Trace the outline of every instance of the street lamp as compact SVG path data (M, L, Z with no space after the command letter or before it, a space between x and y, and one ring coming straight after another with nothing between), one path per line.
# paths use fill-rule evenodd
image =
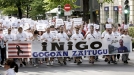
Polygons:
M104 0L99 0L100 6L102 8Z

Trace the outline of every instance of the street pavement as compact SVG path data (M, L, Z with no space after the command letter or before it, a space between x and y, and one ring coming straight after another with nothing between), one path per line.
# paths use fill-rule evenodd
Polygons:
M95 62L95 64L93 65L89 63L88 64L88 59L86 58L83 59L83 63L81 65L77 65L74 63L72 62L74 61L68 61L66 66L62 65L64 66L59 65L56 61L54 65L55 66L47 66L44 64L40 65L36 67L30 66L30 65L26 67L19 68L19 73L15 74L18 75L134 75L134 52L129 55L130 61L129 59L129 64L125 64L121 62L123 61L119 61L118 64L106 64L108 63L104 62L104 58L103 60L101 55L99 58L99 62ZM1 67L0 70L0 74L6 71Z

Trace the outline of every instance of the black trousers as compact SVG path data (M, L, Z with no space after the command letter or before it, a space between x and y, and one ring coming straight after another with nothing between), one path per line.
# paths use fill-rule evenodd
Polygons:
M5 58L6 60L6 49L5 48L1 48L0 46L1 56L1 65L5 64L4 63Z

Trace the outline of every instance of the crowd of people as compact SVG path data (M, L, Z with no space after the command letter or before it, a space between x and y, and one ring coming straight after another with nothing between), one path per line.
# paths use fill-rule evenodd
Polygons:
M26 66L28 63L33 65L36 66L39 64L46 63L46 65L53 65L55 59L58 59L58 63L62 65L66 65L67 63L67 58L70 62L73 58L75 64L76 62L78 65L82 63L82 57L65 57L49 58L24 58L22 59L18 58L11 59L6 61L6 47L5 43L9 41L47 41L45 42L50 41L50 42L56 39L60 41L61 40L68 40L72 39L75 40L92 39L97 39L101 38L101 39L105 38L118 37L122 37L129 36L128 33L128 29L121 25L120 24L116 25L111 24L111 28L106 28L108 27L104 26L105 29L102 33L100 30L100 25L95 24L89 24L88 22L84 22L78 25L73 25L73 20L71 26L67 26L67 23L64 23L64 25L54 26L56 25L50 25L50 24L45 27L44 31L38 31L38 30L35 25L41 21L37 21L26 19L15 19L15 21L11 21L13 20L12 18L8 18L8 23L6 19L1 19L0 22L0 46L1 58L0 56L1 65L9 65L8 66L8 67L12 68L11 64L11 60L15 62L19 61L19 62L18 66L23 67L21 66ZM113 55L107 55L103 56L104 60L109 64L112 63L117 64L117 60L121 59L120 58L120 54L115 55L115 54ZM96 61L98 61L99 57L100 56L89 56L89 63L95 64L93 63ZM122 58L123 63L128 63L128 60L131 60L127 57L129 56L127 53L126 55L122 56L121 60ZM54 18L50 21L54 23L56 22L56 18ZM24 25L26 25L26 23L29 27L25 29L24 30ZM71 20L68 20L68 22L71 22ZM105 23L108 24L108 22ZM30 59L29 61L27 60ZM4 63L5 62L7 63Z

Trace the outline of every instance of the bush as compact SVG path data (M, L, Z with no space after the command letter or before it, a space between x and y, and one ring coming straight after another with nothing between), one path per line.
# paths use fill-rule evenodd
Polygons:
M133 39L134 37L134 27L129 27L128 31L129 33L129 37L130 35Z
M129 27L128 31L129 33L129 37L130 35L133 39L134 37L134 27ZM134 43L134 39L132 42Z

